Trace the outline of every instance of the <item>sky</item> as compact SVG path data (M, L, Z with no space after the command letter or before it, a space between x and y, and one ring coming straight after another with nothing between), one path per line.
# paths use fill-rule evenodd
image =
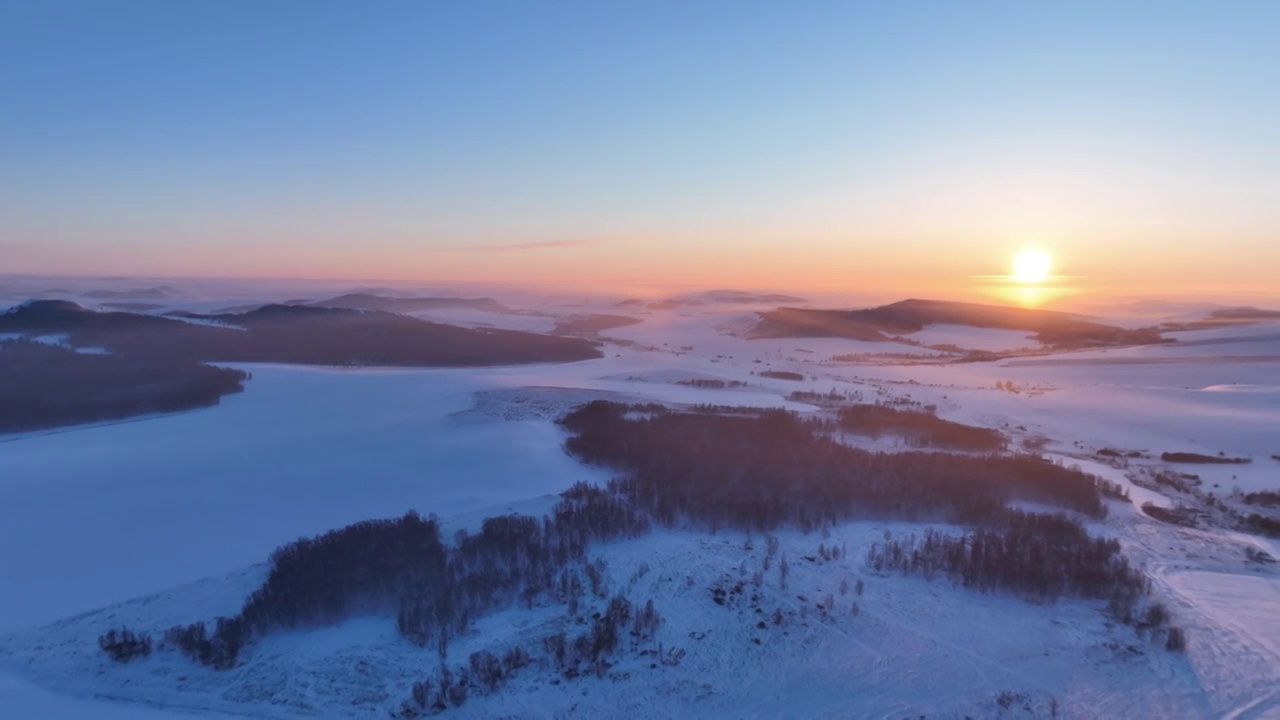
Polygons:
M1034 246L1052 255L1057 283L1093 292L1268 293L1280 269L1280 7L1276 2L721 2L443 2L10 0L0 3L0 273L484 281L576 288L696 287L901 289L904 294L953 294L1007 272L1017 251Z

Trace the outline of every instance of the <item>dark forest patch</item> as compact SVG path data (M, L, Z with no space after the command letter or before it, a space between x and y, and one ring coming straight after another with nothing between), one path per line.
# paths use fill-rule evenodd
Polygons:
M970 455L913 451L893 453L865 451L839 443L829 435L840 426L832 421L805 419L787 411L738 409L733 415L708 410L686 414L644 405L644 414L628 414L629 406L598 400L580 407L560 421L575 434L565 444L569 452L588 464L607 466L624 473L621 488L660 523L669 524L681 519L708 527L725 526L764 531L784 524L810 530L832 521L861 517L976 522L1002 513L1012 499L1042 502L1096 517L1106 516L1102 494L1118 495L1118 488L1098 478L1027 455Z
M1005 439L998 431L942 419L929 412L900 409L878 404L861 404L841 408L838 415L841 428L848 431L877 438L884 434L902 436L910 444L920 447L932 447L987 452L1003 450L1006 445Z
M559 335L586 336L594 335L606 330L627 326L640 323L642 319L629 316L602 314L591 314L574 316L560 320L555 325L553 333Z
M756 374L761 377L793 381L803 381L805 378L803 374L791 371L767 370L763 370Z
M1252 462L1251 458L1228 457L1221 455L1217 456L1186 452L1163 452L1160 457L1165 462L1187 464L1248 464Z
M117 355L79 353L72 349L23 340L0 341L0 433L20 432L76 424L117 420L138 415L173 412L215 405L224 395L240 392L249 375L241 370L211 366L195 362L124 358Z

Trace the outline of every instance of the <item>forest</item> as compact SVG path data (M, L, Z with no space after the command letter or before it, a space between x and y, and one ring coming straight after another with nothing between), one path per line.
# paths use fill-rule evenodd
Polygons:
M1257 513L1252 513L1244 517L1244 526L1247 531L1271 537L1280 537L1280 520L1273 518L1267 517Z
M1120 490L1092 476L1028 455L966 455L915 451L888 453L866 451L841 444L829 435L838 426L832 421L806 420L782 410L743 410L736 414L667 411L651 405L635 408L597 400L571 412L560 422L574 434L566 442L567 451L588 464L601 465L626 473L620 481L628 497L662 524L686 522L710 529L721 527L761 530L787 525L810 530L835 521L858 518L890 518L927 521L980 522L1002 513L1011 499L1041 502L1095 517L1105 517L1104 493L1117 494Z
M1106 612L1117 620L1162 640L1167 651L1184 652L1187 642L1183 629L1170 625L1172 617L1162 603L1150 601L1150 580L1139 570L1130 566L1116 539L1090 537L1080 524L1064 516L1010 510L996 523L956 536L929 529L921 540L913 536L905 539L887 538L883 544L875 543L867 553L867 564L876 571L892 570L906 574L920 574L929 579L942 574L965 587L983 592L1006 591L1036 602L1050 602L1066 595L1106 601Z
M21 432L82 423L110 421L145 414L171 412L215 405L225 395L241 392L249 375L241 370L211 366L191 361L127 358L112 354L79 352L69 348L26 340L0 341L0 433Z
M957 537L933 530L926 531L923 539L891 540L873 545L867 555L868 565L879 571L890 569L932 577L941 573L970 588L985 592L1004 590L1038 601L1046 601L1068 596L1107 599L1129 612L1145 587L1146 578L1122 557L1117 540L1090 537L1080 525L1063 516L1010 510L997 522Z
M1116 541L1091 537L1080 522L1066 514L1029 513L1009 508L1010 500L1029 500L1097 519L1107 515L1103 497L1123 498L1121 488L1099 478L1031 456L1005 455L965 455L930 452L871 452L842 445L830 437L831 423L775 409L729 415L663 411L595 400L569 414L561 422L573 432L566 449L585 462L611 467L626 474L611 484L661 524L763 531L786 525L810 531L838 521L867 518L946 522L974 528L958 539L931 531L922 546L890 543L869 553L867 562L874 568L945 575L981 591L1001 590L1040 600L1069 596L1107 599L1113 615L1129 622L1147 589L1145 576L1128 565Z
M1005 448L1007 442L998 431L942 419L932 413L921 410L901 409L879 404L860 404L840 408L838 412L840 427L847 431L876 438L886 434L902 436L911 445L918 447L927 447L984 452L997 452Z
M1268 507L1280 507L1280 492L1274 491L1260 491L1244 494L1242 498L1246 504Z

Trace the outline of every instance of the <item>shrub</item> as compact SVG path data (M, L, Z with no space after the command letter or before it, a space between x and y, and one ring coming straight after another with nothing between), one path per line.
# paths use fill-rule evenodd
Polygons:
M152 648L152 641L149 635L142 633L136 633L126 628L111 629L98 638L98 643L100 648L110 656L114 661L126 663L138 658L150 655Z
M793 381L802 381L805 379L803 374L790 371L765 370L758 373L758 376Z

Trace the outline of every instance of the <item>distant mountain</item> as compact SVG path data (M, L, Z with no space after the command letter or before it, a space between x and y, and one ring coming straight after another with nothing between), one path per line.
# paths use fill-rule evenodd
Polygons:
M24 302L8 310L4 315L13 319L20 318L30 321L38 321L42 318L50 318L67 317L75 313L87 312L84 308L73 302L65 300L39 299L33 299Z
M943 324L1026 331L1035 334L1035 339L1044 344L1057 347L1077 347L1146 344L1169 342L1154 328L1132 330L1108 325L1063 312L993 305L914 299L909 299L897 303L863 310L816 310L797 308L784 308L760 314L760 321L748 335L757 338L798 337L840 337L870 341L888 341L897 336L909 335L930 325Z
M1207 313L1224 307L1220 304L1207 302L1184 301L1163 299L1142 299L1115 306L1099 305L1098 309L1102 315L1115 310L1149 316L1161 316L1165 317L1198 313Z
M1209 329L1213 328L1273 322L1280 322L1280 311L1260 309L1255 307L1241 306L1243 307L1225 308L1211 311L1204 318L1187 322L1167 322L1161 327L1166 331Z
M602 357L595 344L584 339L514 331L471 329L430 322L389 312L272 304L243 313L209 315L181 312L163 316L121 312L97 312L65 300L32 300L0 314L0 336L19 336L0 342L0 433L172 411L215 404L222 395L241 390L247 374L206 364L267 362L311 365L449 367L574 361ZM47 349L28 338L55 334L65 336L68 348ZM106 354L85 355L71 348L102 348Z
M793 304L806 302L805 298L781 294L765 293L731 290L713 290L685 297L685 301L690 304L711 303L746 304Z
M282 303L270 302L259 302L230 306L218 309L212 311L212 314L241 314L253 311L272 304L295 305L310 305L315 301L308 299L288 299Z
M732 290L714 290L649 301L634 299L622 300L614 305L618 307L643 307L655 310L667 310L687 306L699 306L717 304L770 304L775 305L805 303L805 298L781 294L760 293Z
M430 322L389 312L337 309L308 306L268 305L246 313L207 315L188 313L159 316L120 312L94 312L67 301L34 300L0 315L0 333L35 334L66 334L72 346L101 347L122 356L217 362L272 362L302 364L370 366L470 366L582 360L601 356L592 343L579 339L515 331L470 329Z
M1243 322L1274 321L1280 320L1280 311L1262 309L1248 306L1244 307L1228 308L1214 311L1209 314L1208 319L1215 320Z
M101 304L101 308L130 312L145 312L164 308L165 306L157 303L137 302L106 302Z
M136 289L119 291L109 290L95 290L82 293L83 297L102 300L165 300L184 297L182 292L168 286L159 286L154 288Z
M315 307L383 311L397 313L407 313L449 308L462 308L504 313L511 313L511 309L490 298L425 297L409 298L400 298L364 293L353 293L312 303Z
M230 306L214 310L213 314L240 314L252 311L273 303L259 302L254 303ZM166 314L176 317L183 317L193 314L188 311L174 311Z
M0 333L27 335L66 334L70 345L81 347L101 347L117 355L151 358L160 357L185 361L208 360L212 347L239 342L243 329L198 325L171 317L116 311L96 312L66 300L31 300L0 315Z

